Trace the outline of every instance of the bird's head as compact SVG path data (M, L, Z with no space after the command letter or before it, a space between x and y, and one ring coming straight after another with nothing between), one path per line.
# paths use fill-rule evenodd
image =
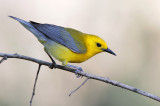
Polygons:
M90 35L89 37L88 35L88 42L87 40L88 45L87 43L88 47L86 47L92 51L92 53L97 54L103 52L107 52L111 54L116 56L116 55L113 51L109 49L105 41L99 37L94 35Z

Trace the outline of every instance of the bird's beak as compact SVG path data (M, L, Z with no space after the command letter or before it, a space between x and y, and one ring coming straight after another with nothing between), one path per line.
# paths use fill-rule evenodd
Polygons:
M101 49L105 52L107 52L116 56L116 55L113 51L108 48L106 49Z

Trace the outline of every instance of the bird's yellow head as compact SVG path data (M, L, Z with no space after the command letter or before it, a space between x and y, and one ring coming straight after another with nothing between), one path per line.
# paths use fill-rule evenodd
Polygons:
M99 37L95 35L88 35L87 40L86 44L87 42L87 48L88 50L86 51L90 52L90 53L95 55L96 54L103 52L107 52L116 56L116 54L108 48L108 47L105 41Z

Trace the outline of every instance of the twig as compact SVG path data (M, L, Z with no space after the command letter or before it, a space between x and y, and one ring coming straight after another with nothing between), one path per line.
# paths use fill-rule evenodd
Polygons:
M123 88L124 89L134 92L139 94L150 98L159 102L160 102L160 97L156 96L152 94L136 88L122 83L112 80L108 79L110 78L106 78L99 76L95 76L97 75L90 74L80 71L79 70L78 74L83 76L88 77L91 79L92 79L100 81L111 84L112 85ZM30 57L16 54L12 54L0 53L0 57L8 56L6 57L9 58L17 58L26 60L34 62L42 65L50 66L53 64L45 61L40 60ZM69 72L75 73L76 70L71 68L60 65L55 64L55 67L53 68L56 68L68 71Z
M39 65L36 76L33 89L31 98L30 102L30 106L32 106L33 96L34 98L35 93L36 85L39 73L41 66L41 64L39 64Z
M0 60L0 64L5 60L7 60L7 56L5 56Z
M78 87L69 94L69 96L70 96L80 88L88 81L89 77L87 77L85 81Z

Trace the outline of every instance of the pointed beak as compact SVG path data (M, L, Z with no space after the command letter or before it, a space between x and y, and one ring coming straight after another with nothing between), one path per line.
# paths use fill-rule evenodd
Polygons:
M106 49L101 49L105 52L107 52L116 56L116 55L113 51L108 48Z

